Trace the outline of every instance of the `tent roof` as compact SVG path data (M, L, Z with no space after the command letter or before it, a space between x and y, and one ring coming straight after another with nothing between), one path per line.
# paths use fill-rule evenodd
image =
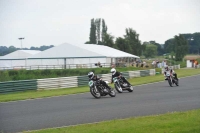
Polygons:
M92 44L71 44L66 43L59 45L46 50L32 56L28 58L30 59L41 58L47 58L45 59L54 58L98 58L113 57L111 58L120 57L127 57L140 58L140 57L124 52L121 51L107 46Z
M84 49L88 49L95 52L106 56L107 57L113 57L111 58L120 57L126 57L141 58L135 55L130 54L116 49L106 46L102 45L90 44L81 44L79 45L78 46Z
M0 59L21 59L26 58L30 56L38 53L42 51L36 50L18 50L16 51L15 51L11 53L0 57Z

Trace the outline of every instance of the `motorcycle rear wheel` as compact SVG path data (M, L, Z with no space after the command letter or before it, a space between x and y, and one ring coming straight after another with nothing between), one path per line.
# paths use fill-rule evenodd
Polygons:
M114 90L115 89L112 89L109 94L111 97L115 97L116 95L116 94Z
M133 92L133 86L130 86L129 89L126 89L130 92Z
M173 87L172 84L171 80L169 79L171 78L168 78L168 82L171 87Z
M176 86L179 86L179 83L177 79L175 79L175 82Z

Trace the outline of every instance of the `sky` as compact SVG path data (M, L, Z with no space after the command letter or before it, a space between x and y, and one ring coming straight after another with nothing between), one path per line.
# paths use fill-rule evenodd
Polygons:
M55 46L63 43L82 44L89 40L91 18L103 18L108 28L107 32L116 38L125 36L125 28L133 28L139 35L141 42L154 40L158 43L163 44L167 40L181 33L191 33L200 32L200 0L0 0L0 46L14 46L20 49L21 45L21 41L17 38L24 37L22 43L22 47L30 48L32 46L36 47L53 45Z

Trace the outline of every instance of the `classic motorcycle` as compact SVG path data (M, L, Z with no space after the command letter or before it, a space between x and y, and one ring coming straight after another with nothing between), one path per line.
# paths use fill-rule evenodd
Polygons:
M109 96L114 97L116 96L115 90L114 92L114 89L111 89L111 90L100 83L98 79L97 81L90 80L88 84L90 88L90 91L93 96L98 99L102 97L101 96L111 95ZM104 81L108 84L110 82L106 81Z
M128 83L123 82L123 80L121 78L115 77L114 76L113 80L115 88L119 93L122 93L124 89L125 90L126 90L130 92L133 92L133 86L131 85L126 84Z
M168 72L166 72L167 79L170 86L173 87L173 84L176 84L177 87L178 85L179 87L178 80L174 78L174 77L170 72L169 70Z

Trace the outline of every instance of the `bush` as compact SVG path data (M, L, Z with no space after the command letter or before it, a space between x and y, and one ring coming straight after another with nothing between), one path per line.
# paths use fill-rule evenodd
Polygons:
M9 78L9 74L8 71L0 71L0 82L7 81L8 81L12 80L10 76Z
M96 74L105 74L110 73L110 69L112 68L79 68L75 69L56 69L38 70L14 70L0 71L0 82L6 81L19 80L27 80L34 79L51 78L63 77L74 76L79 76L86 75L91 71L95 73ZM120 67L116 69L121 72L128 71L140 70L144 70L145 68L127 67Z
M162 69L160 68L155 68L156 72L159 72L161 74L162 73Z
M13 76L18 75L18 70L12 70L8 71L9 76Z

